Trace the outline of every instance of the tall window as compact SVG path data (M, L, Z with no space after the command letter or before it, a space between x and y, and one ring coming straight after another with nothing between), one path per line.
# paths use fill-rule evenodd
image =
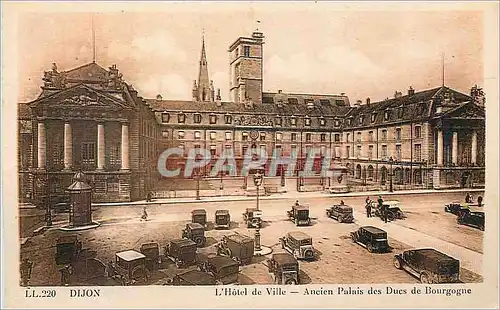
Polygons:
M91 142L82 143L81 148L81 150L82 164L87 165L93 164L95 163L96 151L96 147L95 143Z
M415 161L420 161L422 160L421 153L421 144L415 144L414 147L414 157Z
M169 113L162 113L161 115L162 123L168 123L169 121L169 115L170 117Z
M217 133L215 132L210 132L210 140L215 140L217 136Z
M260 135L260 141L265 141L266 139L266 133L265 132L261 132Z
M184 139L185 134L184 131L178 131L178 139Z
M194 114L194 123L201 123L201 118L202 118L201 114L197 113L198 114Z
M211 156L215 156L216 154L216 147L215 145L211 145L210 148L210 152Z
M417 139L422 137L421 128L421 126L415 126L415 138L417 138Z
M371 159L372 159L373 153L373 147L371 144L368 148L368 158Z
M230 132L225 132L225 140L231 140L232 138L232 133Z
M297 121L296 117L292 117L290 120L291 126L296 126L297 122Z
M384 158L388 156L387 149L387 145L382 145L381 150L381 154L382 158Z
M307 117L307 118L304 119L304 122L305 126L310 126L311 124L311 119Z
M242 141L248 141L248 132L242 132Z
M396 140L399 141L401 140L401 128L396 128L395 132Z
M185 123L185 115L184 113L180 113L179 115L178 113L178 123Z
M396 145L396 158L397 160L401 160L401 145L397 144L399 145Z
M244 56L246 57L250 57L250 46L244 46Z
M374 135L373 131L369 131L369 141L372 142L374 141Z
M340 134L336 133L338 134L334 134L334 141L336 142L340 142Z
M362 146L360 145L358 146L357 147L357 157L362 157Z
M162 133L162 137L166 139L169 137L169 131L167 130L163 130Z
M109 148L109 164L112 165L120 165L121 161L120 150L120 145L116 144L118 145L111 145Z
M320 118L320 126L325 126L326 124L326 120L324 118Z
M194 138L197 140L201 139L201 132L199 131L195 131L194 134Z
M340 125L340 120L335 120L334 122L334 126L337 127L341 126Z
M349 158L350 156L350 146L346 146L346 158Z
M295 154L296 157L297 155L297 146L295 145L291 145L291 154Z
M376 115L378 115L376 113L372 113L371 116L371 122L374 123L376 119Z
M242 156L246 156L244 155L246 154L248 150L248 146L243 146L242 149Z
M357 134L357 142L361 142L362 140L362 134L363 133L359 132Z
M306 142L310 142L311 140L311 133L306 133L305 140Z
M210 115L209 118L209 123L212 124L216 124L217 122L217 115Z
M224 118L225 124L231 124L232 122L232 116L230 115L225 115Z
M387 140L387 130L383 129L385 130L382 130L381 134L382 136L382 140Z
M297 133L291 133L291 141L297 141Z
M276 140L278 141L282 141L282 133L276 133Z
M275 119L275 124L278 126L282 126L282 117L278 116L276 116Z
M346 136L346 142L350 142L350 133L347 133Z
M325 142L326 140L326 134L324 133L323 132L320 136L320 140L321 142Z

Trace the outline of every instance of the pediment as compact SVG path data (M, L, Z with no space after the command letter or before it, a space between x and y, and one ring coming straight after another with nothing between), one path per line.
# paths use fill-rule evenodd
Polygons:
M444 117L452 119L484 119L485 117L485 113L484 108L480 107L473 103L467 103L450 111L445 114Z
M56 108L101 108L124 109L129 109L130 107L127 102L118 95L114 96L105 92L99 91L81 83L80 85L59 91L48 96L38 99L31 103L31 106L38 107L43 107L41 106Z

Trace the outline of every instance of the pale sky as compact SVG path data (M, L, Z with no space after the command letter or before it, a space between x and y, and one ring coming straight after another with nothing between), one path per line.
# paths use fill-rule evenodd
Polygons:
M204 28L210 78L214 80L215 88L221 88L223 100L228 100L229 57L227 51L230 44L239 36L249 36L257 26L265 34L264 57L264 91L274 91L333 94L346 93L352 103L370 97L372 102L393 96L395 90L405 93L411 84L416 91L441 86L441 54L445 54L446 86L468 93L473 84L483 85L483 17L481 11L346 11L343 7L329 3L250 4L218 3L176 3L162 6L160 10L137 12L120 12L94 13L96 40L97 63L106 68L115 63L126 81L134 86L144 98L153 98L160 94L166 99L190 100L193 80L197 78L201 44L202 29ZM33 100L39 93L44 70L50 70L52 62L56 62L60 70L68 70L92 61L91 13L26 13L19 16L19 84L21 102Z

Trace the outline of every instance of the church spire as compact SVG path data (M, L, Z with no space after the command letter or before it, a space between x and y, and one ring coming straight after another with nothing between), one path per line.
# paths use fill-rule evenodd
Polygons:
M204 37L204 33L202 36L202 45L201 56L199 64L199 71L197 87L198 96L198 101L213 101L213 96L211 96L210 81L209 79L208 68L206 53Z

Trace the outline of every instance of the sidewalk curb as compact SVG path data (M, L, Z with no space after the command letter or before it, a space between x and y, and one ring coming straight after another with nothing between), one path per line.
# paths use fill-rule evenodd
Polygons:
M351 197L374 196L382 195L385 196L397 195L434 194L444 193L465 192L484 192L484 189L450 189L448 190L414 190L391 192L378 192L374 191L370 192L358 192L339 194L317 193L305 192L292 195L288 194L282 194L267 196L261 196L260 200L271 200L311 198L334 198ZM159 199L155 201L147 202L143 200L141 201L128 202L106 203L93 203L92 206L99 207L128 206L144 205L167 204L192 203L217 202L244 201L252 201L257 198L254 196L224 196L220 197L208 197L197 200L194 198L181 198L177 199L173 198Z

